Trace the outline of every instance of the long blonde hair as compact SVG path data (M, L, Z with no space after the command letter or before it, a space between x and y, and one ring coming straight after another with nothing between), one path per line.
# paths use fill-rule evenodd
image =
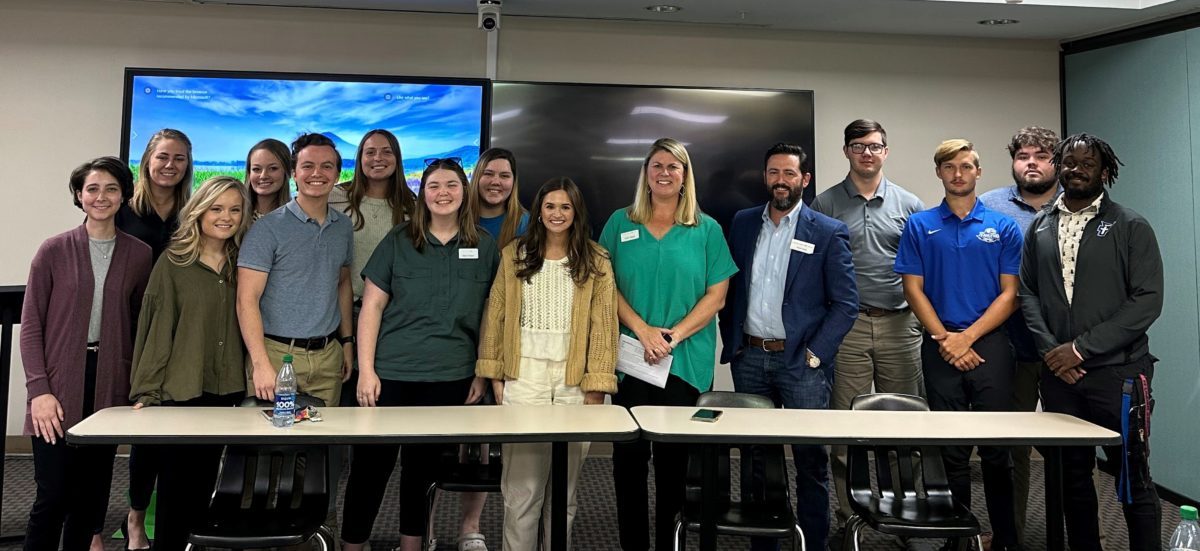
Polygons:
M154 210L150 200L151 195L150 188L152 184L149 172L149 162L155 149L162 141L169 140L177 141L185 146L188 158L187 165L179 183L173 188L174 204L167 220L178 216L184 204L190 196L193 178L193 162L192 145L190 139L181 131L169 128L164 128L154 134L149 140L141 158L137 178L129 204L134 213L141 217Z
M684 165L684 179L674 218L674 223L686 226L698 226L700 212L696 192L693 167L686 149L683 144L672 138L662 138L655 141L647 154L642 167L633 204L626 209L630 220L639 224L646 224L651 220L653 212L649 183L646 178L646 173L651 157L659 151L665 151L673 156Z
M527 211L521 204L519 199L518 170L515 155L509 150L501 148L489 148L479 158L472 174L469 188L472 207L476 214L480 214L482 209L482 191L478 186L483 173L489 163L495 160L508 160L513 177L513 183L510 196L505 202L504 219L499 235L495 236L497 247L501 249L516 237L522 219Z
M250 197L245 185L238 179L228 176L216 176L205 181L196 192L180 210L180 225L173 235L166 251L170 261L178 266L189 266L195 263L199 258L203 243L201 220L203 216L221 195L231 189L237 190L242 199L242 218L233 236L225 243L226 266L234 266L241 240L249 227L252 218Z

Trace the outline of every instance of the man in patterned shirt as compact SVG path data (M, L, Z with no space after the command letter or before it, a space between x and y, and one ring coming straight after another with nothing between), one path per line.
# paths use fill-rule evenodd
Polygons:
M1125 446L1106 446L1106 457L1123 465L1117 485L1129 533L1130 550L1160 550L1161 507L1148 467L1150 384L1156 358L1150 354L1146 332L1160 314L1163 302L1163 264L1153 229L1141 215L1112 201L1103 188L1114 185L1121 162L1106 142L1088 134L1075 134L1058 143L1053 158L1064 191L1051 208L1037 216L1026 237L1020 272L1020 303L1037 347L1048 368L1041 380L1043 406L1047 411L1071 414L1124 435ZM1068 540L1072 549L1099 550L1098 505L1091 474L1097 458L1093 447L1070 447L1062 449L1065 510ZM1129 415L1127 430L1122 430L1125 415Z

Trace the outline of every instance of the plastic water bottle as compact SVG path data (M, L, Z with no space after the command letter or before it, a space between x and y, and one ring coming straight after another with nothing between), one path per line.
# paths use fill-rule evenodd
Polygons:
M1170 541L1170 551L1200 551L1200 524L1197 523L1198 513L1195 507L1185 505L1181 507L1180 513L1182 520L1176 529Z
M276 427L284 428L293 426L294 422L297 384L293 366L293 355L283 355L283 364L277 375L274 392L275 398L272 424Z

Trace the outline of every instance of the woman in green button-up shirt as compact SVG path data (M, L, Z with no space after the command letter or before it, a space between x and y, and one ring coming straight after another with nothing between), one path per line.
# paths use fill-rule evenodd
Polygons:
M135 408L160 405L225 407L237 405L245 394L244 351L235 311L236 293L234 278L238 246L250 222L250 201L245 186L235 178L222 176L206 180L181 210L180 226L153 269L142 304L134 348L130 398ZM170 459L162 462L158 480L155 549L183 549L192 524L199 516L216 479L221 446L163 446L159 456Z
M644 162L633 205L612 214L601 235L600 244L610 251L618 290L618 314L623 334L637 338L644 348L647 362L658 362L670 354L673 363L664 389L628 376L622 379L613 403L627 407L642 405L693 406L700 393L711 388L715 365L716 327L715 316L724 303L729 279L737 271L719 225L699 209L690 157L682 144L668 137L655 141ZM648 441L614 444L613 463L621 546L626 551L643 551L649 548L647 479L651 445ZM655 443L653 448L656 482L656 549L672 549L674 520L683 502L686 449L682 445Z

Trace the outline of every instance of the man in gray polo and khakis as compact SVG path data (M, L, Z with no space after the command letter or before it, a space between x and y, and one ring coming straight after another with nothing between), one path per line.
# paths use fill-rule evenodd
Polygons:
M901 234L910 214L926 209L918 197L885 178L882 167L888 155L886 130L877 122L860 118L845 127L843 152L851 168L845 179L819 195L810 206L816 211L839 220L848 226L860 301L858 319L843 341L835 360L832 402L833 409L849 409L854 396L874 391L924 395L921 368L921 327L904 298L900 276L893 271ZM832 464L835 483L845 489L845 446L835 446ZM839 490L839 514L845 520L851 513Z

